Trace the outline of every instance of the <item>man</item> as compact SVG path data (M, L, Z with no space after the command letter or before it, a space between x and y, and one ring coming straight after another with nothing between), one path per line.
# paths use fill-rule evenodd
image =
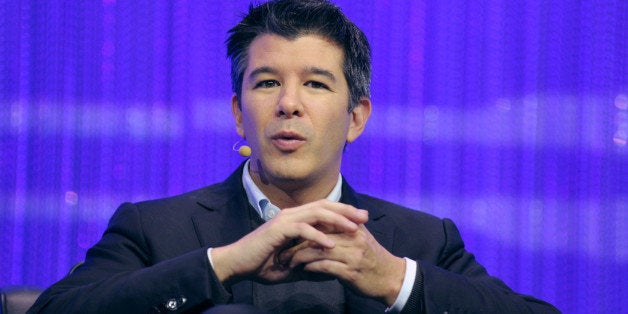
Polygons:
M172 198L123 205L117 210L101 240L88 251L84 264L45 292L30 311L35 312L84 312L131 313L155 311L241 310L235 306L215 307L226 304L248 304L257 309L274 313L409 312L557 312L551 305L533 298L517 294L484 270L464 248L457 229L450 220L443 220L355 192L339 174L344 147L359 137L369 119L370 49L364 34L333 5L324 0L278 0L250 8L249 14L231 31L227 44L232 66L233 99L232 106L238 134L247 139L252 151L251 157L224 182Z

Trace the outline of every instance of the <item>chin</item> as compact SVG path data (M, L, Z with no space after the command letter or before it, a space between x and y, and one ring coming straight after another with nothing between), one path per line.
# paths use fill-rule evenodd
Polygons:
M306 169L310 168L305 165L298 163L285 163L280 162L267 172L276 178L283 181L297 181L306 179L311 172Z
M307 180L309 176L311 176L315 170L311 166L301 158L274 158L268 163L264 163L263 168L263 173L279 181L289 182Z

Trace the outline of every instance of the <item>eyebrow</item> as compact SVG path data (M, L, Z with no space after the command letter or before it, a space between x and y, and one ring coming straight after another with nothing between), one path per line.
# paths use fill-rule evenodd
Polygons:
M308 67L302 72L308 74L312 74L324 76L331 80L331 81L336 82L337 80L336 76L330 71L317 67ZM249 81L254 81L256 76L263 74L277 74L278 72L277 70L271 67L267 66L263 66L258 68L257 68L250 73L248 77Z
M315 67L308 67L305 72L307 73L311 73L317 75L321 75L326 77L332 81L335 82L337 81L336 77L332 72L321 68Z
M276 74L277 72L276 70L270 67L266 66L262 66L262 67L257 68L250 73L248 77L249 81L253 81L255 78L257 76L261 74Z

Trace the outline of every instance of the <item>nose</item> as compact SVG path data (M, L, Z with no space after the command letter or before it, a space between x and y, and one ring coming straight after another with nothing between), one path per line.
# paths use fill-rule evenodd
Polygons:
M298 89L295 85L291 84L291 86L286 83L283 87L277 106L276 115L279 117L291 118L295 116L300 118L304 112L301 99L299 95Z

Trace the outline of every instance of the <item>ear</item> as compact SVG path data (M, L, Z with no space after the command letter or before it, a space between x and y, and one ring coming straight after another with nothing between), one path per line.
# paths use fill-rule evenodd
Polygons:
M240 107L239 105L239 101L237 95L234 93L231 100L232 110L236 125L236 130L239 135L244 138L245 138L245 134L244 132L242 120L243 120L242 116L242 112Z
M349 114L350 123L346 139L348 143L354 142L353 141L358 138L365 128L367 121L370 116L372 108L371 106L371 102L369 98L363 97Z

